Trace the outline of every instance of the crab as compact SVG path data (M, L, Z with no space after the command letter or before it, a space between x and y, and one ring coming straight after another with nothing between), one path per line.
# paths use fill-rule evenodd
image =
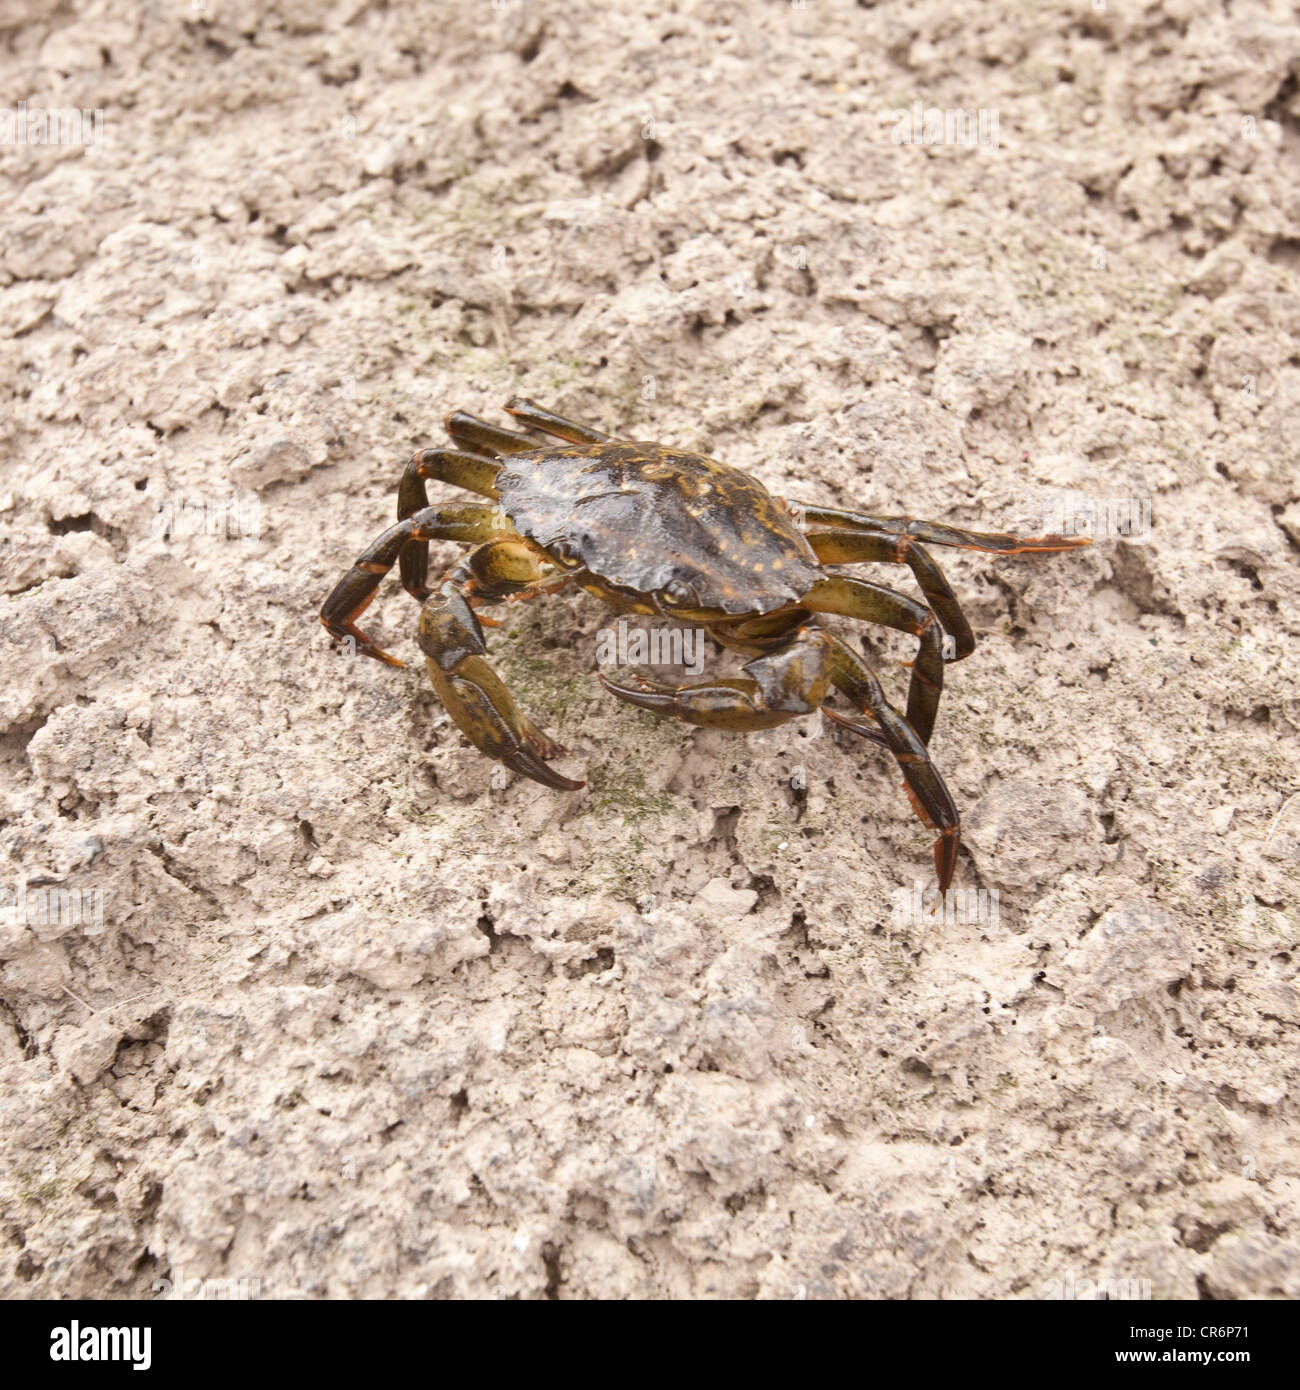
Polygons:
M369 546L327 597L319 615L330 635L358 654L403 667L359 629L356 621L396 562L404 588L422 604L417 637L433 687L455 724L483 754L552 789L575 791L585 786L547 765L568 752L522 714L488 660L479 606L531 598L575 584L619 613L653 616L704 628L717 643L748 658L743 675L674 686L636 670L598 676L606 691L636 706L693 725L739 731L763 730L820 710L836 724L886 749L898 763L913 810L937 837L932 847L940 892L947 893L959 858L960 822L954 801L928 754L947 663L970 655L975 635L927 545L960 547L999 556L1068 550L1088 543L1087 537L989 535L904 516L879 516L775 497L750 473L681 449L617 437L564 418L526 399L514 397L504 408L521 429L503 428L458 410L445 419L454 448L420 449L408 461L398 489L398 521ZM885 625L917 639L904 714L894 708L865 658L821 623L829 615ZM924 602L842 570L865 562L909 568ZM428 546L452 540L475 546L441 581L428 582ZM454 484L486 500L429 506L426 481ZM848 704L851 713L823 704L833 690Z

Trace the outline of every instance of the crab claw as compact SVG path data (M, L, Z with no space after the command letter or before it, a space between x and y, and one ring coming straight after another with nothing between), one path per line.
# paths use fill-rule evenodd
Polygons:
M570 750L566 747L546 734L527 719L520 717L520 731L532 751L545 761L567 756Z
M509 768L553 789L575 791L585 787L585 781L569 779L548 766L540 757L529 748L523 747L512 754L501 758L501 762Z
M607 691L618 697L661 716L671 716L677 713L677 688L650 679L634 671L629 671L622 679L616 680L601 672L597 677Z

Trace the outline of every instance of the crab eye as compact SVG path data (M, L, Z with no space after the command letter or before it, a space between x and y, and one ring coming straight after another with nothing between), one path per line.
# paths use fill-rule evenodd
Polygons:
M560 540L548 547L549 553L553 559L561 565L570 566L578 563L580 556L577 546L569 540Z
M695 588L685 581L673 580L668 583L662 591L662 599L670 605L678 607L698 606L698 597Z

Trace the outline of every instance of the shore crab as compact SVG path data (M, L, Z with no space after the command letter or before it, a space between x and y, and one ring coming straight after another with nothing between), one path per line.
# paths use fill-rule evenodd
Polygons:
M398 667L405 664L374 644L355 624L395 562L406 590L422 604L417 638L434 688L454 722L482 753L552 789L577 790L584 786L547 765L567 752L523 715L490 664L477 606L528 598L576 584L620 613L659 616L705 629L718 644L748 657L743 676L671 686L638 671L598 677L611 694L654 713L702 726L744 731L768 728L823 708L830 719L892 753L915 812L937 836L933 853L940 890L946 893L956 868L961 828L955 804L928 754L947 662L973 652L975 637L927 544L961 547L998 555L1059 551L1087 544L1087 537L987 535L902 516L878 516L775 498L753 475L691 452L607 435L517 397L504 406L520 429L503 428L460 411L447 416L446 429L455 447L419 450L407 464L398 489L398 522L369 546L328 596L319 615L330 635L362 654ZM822 614L882 624L917 638L905 715L894 709L865 659L820 624ZM907 565L925 602L840 570L864 562ZM475 546L441 581L428 583L428 542L452 540ZM458 485L487 502L428 505L427 479ZM823 706L833 688L854 713Z

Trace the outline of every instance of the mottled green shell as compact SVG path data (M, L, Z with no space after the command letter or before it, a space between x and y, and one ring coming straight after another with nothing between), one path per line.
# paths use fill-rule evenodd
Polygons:
M504 513L521 534L551 552L581 563L594 575L619 588L652 596L674 583L693 587L700 607L732 615L769 612L802 598L821 574L815 556L786 509L751 475L704 457L650 443L615 441L591 446L549 447L505 456L496 480Z

